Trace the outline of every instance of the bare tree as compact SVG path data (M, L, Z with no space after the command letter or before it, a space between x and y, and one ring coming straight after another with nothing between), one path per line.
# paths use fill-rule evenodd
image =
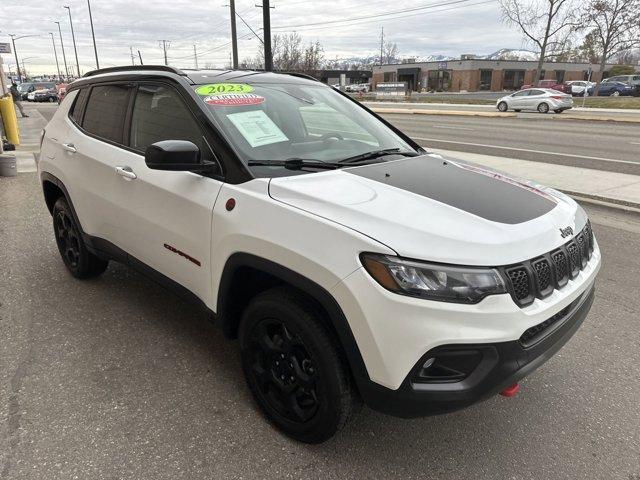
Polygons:
M398 52L398 48L396 43L388 41L389 42L385 42L383 50L385 62L387 64L389 64L397 58Z
M592 28L595 46L600 55L600 72L604 72L605 65L608 60L622 52L630 50L635 47L640 45L640 0L591 0L587 7L581 21Z
M302 60L302 64L299 69L308 74L314 75L316 72L321 69L324 59L324 52L319 40L314 43L310 43L304 51Z
M577 25L575 10L572 0L499 0L503 20L506 24L516 26L521 30L527 40L539 49L539 58L534 83L539 82L544 61L550 56L565 48L567 40Z
M272 44L273 65L275 70L291 71L299 69L302 62L303 55L302 38L300 34L294 32L287 35L283 34L278 34L273 37Z

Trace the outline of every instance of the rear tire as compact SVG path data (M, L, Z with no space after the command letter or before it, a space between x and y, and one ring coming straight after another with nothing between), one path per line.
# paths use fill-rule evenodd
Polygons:
M522 111L521 109L514 109L514 111L518 113Z
M549 105L545 102L543 102L539 104L537 108L538 112L545 114L549 112Z
M344 426L358 404L358 398L347 365L335 339L327 329L322 315L313 303L292 289L277 287L259 294L251 300L242 317L239 334L243 369L249 388L261 410L274 425L290 437L305 443L320 443L330 438Z
M557 109L553 111L557 114L559 114L563 113L564 110L562 109Z
M616 97L620 96L620 92L616 91L614 91L611 95L611 96Z
M67 201L64 197L60 197L55 203L52 211L53 223L57 246L64 263L73 276L79 279L84 279L94 277L103 273L106 269L108 265L108 261L100 258L89 252L82 238L81 231L75 220Z
M506 102L500 102L497 107L500 112L505 112L508 110L508 106Z

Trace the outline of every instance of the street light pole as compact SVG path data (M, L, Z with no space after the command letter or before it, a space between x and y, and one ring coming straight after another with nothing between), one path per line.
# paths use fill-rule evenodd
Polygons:
M97 50L94 31L94 27L93 25L91 9L90 0L87 0L89 14L91 29L93 41L94 50L96 62L96 66L98 70L99 68L99 64Z
M60 81L62 80L61 73L58 60L56 47L55 44L54 35L52 32L48 32L51 36L54 52L58 76L58 80Z
M61 44L61 48L65 67L66 77L67 81L69 78L69 72L67 64L62 35L61 30L60 22L56 21L53 23L56 23L58 27L59 31L60 40Z
M77 69L77 76L80 77L81 75L77 51L73 26L71 14L69 6L63 6L64 8L68 10L69 17L73 43L76 61Z
M19 64L17 52L15 44L15 35L13 34L8 35L11 37L12 41L14 54L15 56L16 64L18 79L20 82L22 81L21 76L21 72Z

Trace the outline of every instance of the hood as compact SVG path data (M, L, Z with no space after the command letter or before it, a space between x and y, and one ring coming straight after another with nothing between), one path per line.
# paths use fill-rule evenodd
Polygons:
M274 178L270 181L269 192L274 199L338 223L370 237L396 251L398 255L409 258L465 265L502 266L529 259L552 250L567 241L560 230L570 226L574 232L579 232L586 222L586 214L573 200L560 193L524 180L515 179L497 171L459 160L445 159L437 154L313 174Z

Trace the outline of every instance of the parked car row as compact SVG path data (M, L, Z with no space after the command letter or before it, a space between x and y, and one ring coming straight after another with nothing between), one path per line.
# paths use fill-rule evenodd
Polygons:
M598 85L593 85L588 88L588 95L591 96L595 95L600 96L640 96L640 86L637 88L630 84L617 81L606 80Z
M640 96L640 74L632 75L620 75L604 79L600 84L588 81L575 81L559 82L556 80L541 80L536 84L527 84L522 86L521 90L527 90L534 88L550 89L575 96L583 96L586 92L588 96Z
M23 101L44 102L60 102L64 96L63 91L66 91L66 84L57 84L54 82L25 82L18 85L18 91L20 92Z

